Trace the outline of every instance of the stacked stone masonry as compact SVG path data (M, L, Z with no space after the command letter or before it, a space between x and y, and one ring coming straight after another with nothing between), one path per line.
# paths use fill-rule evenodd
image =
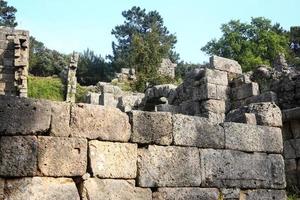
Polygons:
M161 112L133 111L128 115L115 108L96 105L64 103L5 96L0 96L0 177L0 195L1 199L28 200L75 200L123 199L138 200L201 199L208 200L231 199L242 200L270 199L281 200L286 198L285 187L284 161L282 156L283 146L280 127L272 126L262 126L229 122L218 124L206 118Z

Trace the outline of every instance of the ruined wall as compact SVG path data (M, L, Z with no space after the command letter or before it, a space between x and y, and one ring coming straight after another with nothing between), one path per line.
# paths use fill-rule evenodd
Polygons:
M128 116L116 108L85 104L75 104L37 100L14 97L0 96L0 153L1 157L0 174L0 194L1 198L17 200L21 199L66 200L82 199L86 200L107 199L156 200L179 199L207 199L211 200L228 199L241 199L245 200L268 199L280 200L285 199L285 187L284 162L281 154L283 149L281 133L281 129L277 127L231 123L216 124L205 118L160 112L134 111Z
M0 94L11 95L16 96L27 97L27 80L28 70L29 48L29 32L21 30L16 30L12 28L8 28L0 27Z

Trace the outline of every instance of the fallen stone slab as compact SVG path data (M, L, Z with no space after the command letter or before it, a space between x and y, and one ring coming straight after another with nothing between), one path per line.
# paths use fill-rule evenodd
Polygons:
M212 68L228 72L238 74L242 74L242 69L238 62L234 60L229 59L217 56L213 56L211 57L210 58L210 64L211 68Z
M226 122L223 125L225 132L225 149L239 150L249 152L259 152L278 153L282 153L283 149L282 133L280 128L261 126L246 124Z
M146 144L155 143L153 144L170 145L172 142L172 114L167 112L150 112L136 111L132 111L130 115L130 119L132 126L132 128L131 141L137 143Z
M173 116L173 126L174 144L182 146L193 146L205 148L224 148L225 140L224 130L220 125L212 123L208 119L200 117L194 116L190 116L177 114Z
M36 136L12 136L10 137L0 137L0 155L1 159L0 166L0 176L5 177L17 177L32 176L36 175L37 171L37 165L38 143Z
M191 188L187 187L185 188L158 188L158 191L153 193L153 200L168 200L181 199L196 200L200 199L215 200L219 200L220 193L218 189L216 188L199 188L195 187Z
M94 140L89 142L89 151L90 167L93 173L93 175L102 178L122 178L127 179L136 177L137 167L136 163L137 161L137 144L121 143L103 142Z
M120 110L115 108L102 106L85 104L73 104L71 108L71 116L70 125L72 133L72 137L81 137L91 139L96 139L108 141L118 141L127 142L130 137L130 126L128 116L120 111Z
M7 96L0 95L0 135L35 135L43 133L48 131L50 127L51 115L51 104L49 101L41 100L36 100L32 99Z
M202 176L202 187L233 188L246 188L248 189L253 188L284 189L286 185L284 171L284 161L282 156L278 154L251 153L251 154L238 151L226 150L200 149L201 168Z
M137 179L139 187L179 187L200 186L201 182L201 176L200 165L199 152L197 148L189 147L179 147L169 146L165 147L159 146L151 145L146 149L139 149L138 154L138 175Z
M54 137L39 136L38 139L38 167L41 174L45 176L62 177L81 176L86 173L87 165L87 140L82 138L76 138Z
M100 200L105 199L118 200L122 200L126 199L131 200L152 200L152 193L150 189L135 187L135 181L133 180L123 180L105 179L91 178L89 179L84 181L81 187L80 186L80 191L82 200Z
M4 194L5 198L3 199L20 200L61 200L80 200L80 198L75 184L73 180L69 178L59 178L37 177L30 178L6 179L5 192Z
M287 199L286 193L285 190L267 190L259 189L257 190L249 190L243 191L242 190L240 199L247 200L268 199L277 200L282 200Z

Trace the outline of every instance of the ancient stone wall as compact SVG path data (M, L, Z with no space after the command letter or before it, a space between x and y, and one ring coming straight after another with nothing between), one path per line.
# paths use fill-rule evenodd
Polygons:
M0 94L11 95L16 96L27 97L27 80L28 70L29 48L29 32L21 30L16 30L12 28L8 28L0 27Z
M246 200L267 199L281 200L286 198L285 189L284 161L281 154L283 149L281 131L278 127L241 124L230 122L219 124L214 123L205 118L162 112L133 111L128 115L115 108L86 104L76 104L29 99L16 97L0 96L0 177L0 198L17 200L21 199L66 200L82 199L86 200L109 199L153 200L184 199L205 199L214 200L225 199L229 200L240 199Z

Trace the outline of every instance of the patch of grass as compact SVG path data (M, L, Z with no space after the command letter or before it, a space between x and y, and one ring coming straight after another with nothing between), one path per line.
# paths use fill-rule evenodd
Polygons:
M65 97L64 96L65 87L60 78L48 77L42 77L28 76L28 96L32 98L39 99L46 99L56 101L64 101Z

